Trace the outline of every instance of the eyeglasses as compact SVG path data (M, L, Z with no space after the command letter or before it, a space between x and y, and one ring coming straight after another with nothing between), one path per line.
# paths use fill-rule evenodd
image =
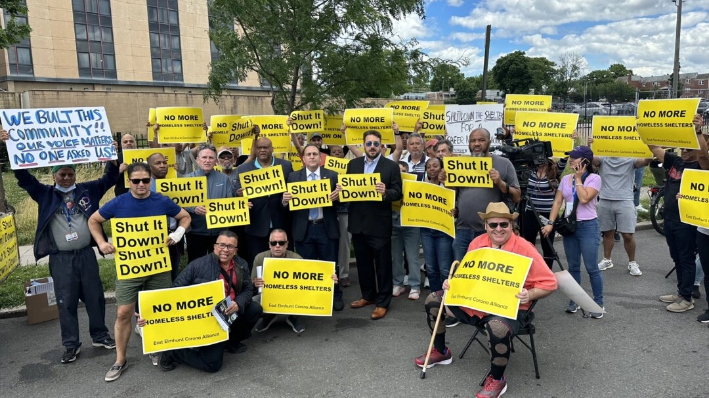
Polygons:
M287 242L288 241L271 241L268 243L272 246L286 246Z
M369 141L364 144L368 147L372 147L370 146L378 147L382 144L381 143L377 141Z
M215 247L216 246L221 250L226 249L230 251L237 249L237 246L236 246L229 244L219 243L215 243Z
M136 178L134 179L130 179L130 180L133 184L138 185L141 183L148 185L151 181L151 178Z
M503 229L509 228L510 224L511 223L507 222L501 222L499 223L491 222L487 224L491 229L495 229L499 226Z

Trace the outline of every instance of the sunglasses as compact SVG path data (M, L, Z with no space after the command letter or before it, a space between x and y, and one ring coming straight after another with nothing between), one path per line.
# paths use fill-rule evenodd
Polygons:
M220 250L226 249L230 251L234 250L238 247L233 245L221 243L215 243L215 247L216 245Z
M365 143L365 145L368 147L375 146L373 147L378 147L382 144L380 142L376 141L370 141Z
M504 229L508 228L510 225L510 223L508 222L501 222L499 223L491 222L487 224L491 229L495 229L499 226Z
M287 242L288 241L271 241L268 243L272 246L286 246Z
M151 182L151 178L136 178L134 179L130 179L131 182L136 185L140 184L142 181L142 183L147 185L148 184Z

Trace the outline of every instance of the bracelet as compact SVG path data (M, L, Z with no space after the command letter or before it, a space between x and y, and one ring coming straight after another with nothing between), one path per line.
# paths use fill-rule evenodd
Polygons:
M583 184L581 183L576 183L575 186L583 186Z

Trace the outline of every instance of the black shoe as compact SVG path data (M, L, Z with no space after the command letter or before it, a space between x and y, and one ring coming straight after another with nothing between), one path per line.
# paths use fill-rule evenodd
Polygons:
M64 364L74 362L77 358L77 357L80 352L80 347L76 347L78 348L67 349L63 355L60 362Z
M333 310L336 311L342 311L344 308L344 302L341 298L339 299L335 299L333 303Z
M267 330L276 319L276 315L272 314L264 314L263 318L261 320L257 325L254 330L257 332L263 332Z
M299 334L305 331L305 329L300 322L299 318L291 315L287 317L286 323L292 328L295 333Z
M706 310L705 312L697 317L697 321L704 323L709 323L709 310Z
M449 317L447 316L445 320L445 324L446 328L451 328L456 326L460 324L460 321L455 317Z
M159 366L162 371L171 371L175 369L176 367L174 360L170 351L167 351L160 353L159 360Z
M701 298L701 294L698 285L694 285L692 291L691 296L696 299L697 299Z
M234 345L227 343L225 347L225 350L230 353L237 354L243 353L247 351L248 347L244 344L240 342L236 345Z
M94 341L92 344L93 347L103 347L107 349L115 349L116 345L116 341L109 336L107 336L107 337L103 339L98 341Z

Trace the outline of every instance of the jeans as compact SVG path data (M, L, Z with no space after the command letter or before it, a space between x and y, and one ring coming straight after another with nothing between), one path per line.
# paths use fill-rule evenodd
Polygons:
M682 222L665 219L664 231L670 254L675 266L677 278L677 288L678 294L686 300L691 302L691 294L694 284L696 271L695 254L697 248L696 241L696 227Z
M573 234L563 237L563 242L568 264L568 270L577 283L581 284L581 275L580 268L582 255L585 267L590 279L594 300L599 306L603 307L603 279L600 271L598 267L598 255L600 244L600 232L598 219L578 221L576 230Z
M453 249L452 251L453 238L443 232L427 228L420 228L420 232L426 266L426 270L429 281L431 291L434 292L442 290L442 283L448 276L453 259Z
M456 228L456 236L453 243L454 260L462 261L464 257L468 250L469 245L474 238L486 232L484 231L474 231L470 229L460 229ZM429 281L430 284L430 278Z
M646 167L641 167L643 168L636 168L635 171L635 178L634 176L636 190L634 192L634 205L637 207L640 203L640 196L642 184L642 182Z
M392 229L392 266L393 284L396 286L403 286L405 273L403 252L405 252L409 263L409 277L408 281L412 291L420 291L420 277L419 244L421 239L420 228L408 227L400 227L394 226Z

